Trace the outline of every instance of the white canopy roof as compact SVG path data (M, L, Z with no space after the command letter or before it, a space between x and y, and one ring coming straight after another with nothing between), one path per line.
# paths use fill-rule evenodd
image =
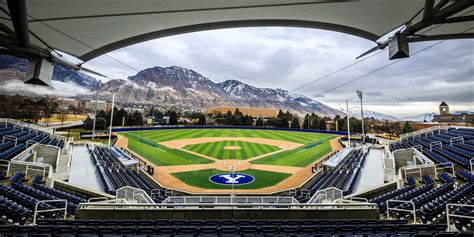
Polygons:
M419 33L437 25L427 24L431 21L439 24L442 11L459 4L462 9L448 16L467 16L473 9L471 0L446 1L442 0L365 0L358 1L318 0L151 0L130 1L124 0L26 0L26 10L30 43L43 49L54 48L75 56L85 61L119 48L147 40L189 32L223 28L257 26L292 26L324 29L347 33L375 41L387 33L405 24L412 18L411 25L414 29L412 33ZM473 20L454 23L444 24L431 30L422 37L412 37L412 41L426 40L442 38L460 38L473 37L471 33L457 34L473 26ZM14 31L7 0L0 0L0 5L4 11L0 13L1 23ZM422 11L426 2L432 6L430 12ZM429 14L424 19L424 13Z

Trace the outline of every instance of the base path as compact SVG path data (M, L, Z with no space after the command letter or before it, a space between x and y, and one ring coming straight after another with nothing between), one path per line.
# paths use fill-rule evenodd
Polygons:
M240 141L253 143L257 143L269 145L276 146L284 150L291 150L295 149L304 145L304 144L286 141L280 140L261 138L236 137L201 137L203 138L198 138L182 139L162 142L158 143L173 149L177 149L186 147L188 145L207 143L215 142L228 141Z

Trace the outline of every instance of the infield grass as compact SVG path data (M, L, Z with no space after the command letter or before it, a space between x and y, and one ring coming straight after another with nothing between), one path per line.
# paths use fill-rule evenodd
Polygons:
M230 159L243 160L251 158L272 152L279 150L281 149L276 146L269 145L257 143L248 142L240 141L221 141L219 142L215 142L203 143L199 144L187 145L184 149L188 150L208 156L218 159L226 160ZM236 146L242 148L238 150L227 150L224 148L228 146Z
M208 189L231 189L233 185L222 185L211 182L209 179L212 175L223 173L230 173L215 169L210 169L206 170L201 170L184 172L174 173L171 174L185 183L191 186ZM241 171L235 173L241 173L251 175L256 179L252 183L239 185L234 185L234 189L256 189L268 187L273 186L279 183L290 176L290 174L274 172L258 170L251 169L247 170Z

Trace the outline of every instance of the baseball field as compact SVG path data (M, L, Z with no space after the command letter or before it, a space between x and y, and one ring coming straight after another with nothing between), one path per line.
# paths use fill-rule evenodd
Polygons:
M247 190L252 189L263 189L291 181L291 177L305 170L321 158L334 151L334 142L337 136L328 134L287 131L248 129L162 129L156 130L124 132L120 133L119 145L133 152L155 167L156 177L160 183L165 183L171 186L178 186L183 190L186 186L200 191L210 189L219 190L227 190L231 186L210 181L210 176L237 171L244 176L252 176L253 181L243 185L235 185L235 189Z

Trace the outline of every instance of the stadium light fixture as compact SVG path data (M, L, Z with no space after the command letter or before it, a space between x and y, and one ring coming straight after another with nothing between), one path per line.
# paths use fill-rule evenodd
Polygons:
M360 100L361 104L361 111L362 127L362 143L365 144L365 135L364 124L363 107L363 92L359 90L356 90L356 92Z

